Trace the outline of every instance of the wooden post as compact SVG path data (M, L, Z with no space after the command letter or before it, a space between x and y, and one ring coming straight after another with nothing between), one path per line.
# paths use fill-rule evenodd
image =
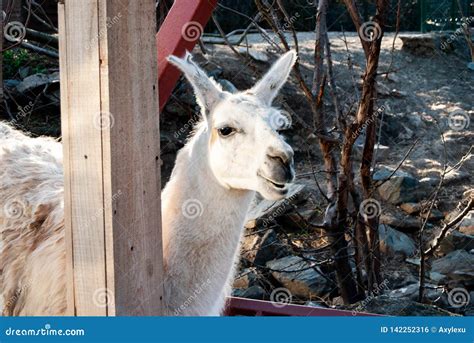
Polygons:
M155 34L155 0L85 0L81 1L61 0L59 5L62 129L64 152L66 241L68 252L68 313L74 315L162 315L162 290L163 276L162 265L160 160L157 76Z

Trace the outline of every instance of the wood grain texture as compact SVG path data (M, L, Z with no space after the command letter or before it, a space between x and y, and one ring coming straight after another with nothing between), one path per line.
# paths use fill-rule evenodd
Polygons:
M104 160L104 174L111 179L104 179L107 256L108 262L114 260L115 272L111 273L107 270L108 284L115 283L115 309L117 315L161 315L162 283L162 254L160 200L161 191L160 174L160 151L157 85L156 47L154 38L156 29L155 18L155 2L151 0L118 2L113 0L108 0L105 15L101 15L100 19L109 18L110 23L107 37L101 37L101 67L104 89L108 89L108 105L104 103L107 99L107 95L103 94L103 109L114 119L110 130L104 130L103 156ZM100 27L107 27L106 23L102 22Z
M59 59L60 71L61 113L68 113L68 89L67 85L68 81L67 72L66 52L66 38L65 15L65 8L64 3L58 3L58 27L60 39L59 42L60 57ZM72 241L72 237L71 206L64 206L65 235L66 255L66 270L67 284L71 286L67 288L67 308L66 315L71 316L75 315L74 298L73 258ZM68 185L64 190L65 202L69 205L71 197L70 193L71 185L70 186L71 179L69 149L69 139L62 139L63 149L63 161L64 183ZM69 116L63 116L61 122L61 128L62 136L69 137Z
M66 185L66 208L70 207L71 219L69 231L72 238L72 260L74 280L74 302L77 315L160 315L162 311L162 244L161 240L159 130L155 34L155 4L153 0L134 1L98 0L77 1L65 0L65 38L63 75L66 79L67 107L62 112L64 132L63 139L68 150L65 154L65 164L70 180Z

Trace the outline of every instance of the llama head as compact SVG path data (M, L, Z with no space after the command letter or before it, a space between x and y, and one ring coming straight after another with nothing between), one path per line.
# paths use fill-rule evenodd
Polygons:
M285 196L288 191L288 184L294 180L293 151L280 134L280 130L288 128L291 123L289 116L271 105L278 92L286 81L297 57L295 51L289 51L278 59L262 79L251 89L233 94L225 91L198 66L193 62L191 54L187 53L184 58L169 56L169 61L181 69L193 87L198 103L201 107L208 144L207 149L210 168L220 184L229 189L240 189L256 191L267 199L276 200Z

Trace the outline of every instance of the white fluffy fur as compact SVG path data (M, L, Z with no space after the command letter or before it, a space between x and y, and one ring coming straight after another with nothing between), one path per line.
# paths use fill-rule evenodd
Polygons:
M203 120L196 128L195 133L178 155L172 175L162 194L163 233L165 272L164 295L165 315L218 315L223 312L225 297L229 294L246 212L256 191L269 199L280 199L287 193L287 183L292 181L294 174L292 163L293 152L276 131L289 123L284 116L269 105L286 80L296 57L295 52L289 52L280 58L265 77L253 89L235 94L223 92L192 60L189 54L183 59L171 57L170 61L180 68L193 86L203 114ZM65 254L64 246L62 156L61 144L49 138L31 138L0 122L0 307L5 315L63 315L66 307ZM217 130L224 126L229 126L237 131L228 137L221 136Z

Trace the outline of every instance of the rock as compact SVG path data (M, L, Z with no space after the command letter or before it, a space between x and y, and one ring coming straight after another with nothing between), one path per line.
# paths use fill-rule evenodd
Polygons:
M446 295L442 287L437 287L437 285L426 283L424 293L424 298L430 302L441 306L445 306L448 304ZM393 298L397 298L404 301L404 300L409 299L413 301L417 301L419 293L419 282L417 282L404 287L392 291L387 295Z
M410 128L409 123L406 119L405 114L400 114L396 115L386 112L382 126L382 130L381 143L388 146L392 146L394 140L398 142L402 139L410 139L415 133L415 128Z
M424 123L420 114L411 113L407 113L405 116L406 119L412 128L418 128L424 124Z
M247 221L244 226L247 229L253 229L257 227L257 221L256 219L252 219L252 220Z
M422 208L422 204L418 203L404 203L400 205L400 208L409 214L416 214L420 212Z
M300 257L296 256L288 256L283 258L274 260L267 262L267 267L271 269L272 276L293 294L292 295L305 298L320 297L327 295L333 287L331 282L324 276L323 276L321 271L317 271L318 267L311 268L311 264Z
M417 230L421 227L422 223L421 219L416 217L412 217L404 214L401 212L395 212L397 211L390 212L386 211L381 214L380 219L380 224L385 224L402 231L408 232L412 232Z
M382 252L387 253L389 252L394 253L400 253L406 256L413 256L417 249L414 240L407 235L394 229L387 225L381 224L379 227L380 247Z
M394 97L401 98L405 97L409 94L407 92L395 89L393 89L390 91L390 95Z
M378 83L376 89L377 87L377 95L382 96L386 96L390 95L390 90L387 86L382 83ZM358 88L362 88L362 84L359 84L360 87Z
M444 218L444 214L442 212L437 209L433 208L429 214L429 216L428 220L431 221L436 221L440 220ZM427 210L419 214L425 220L428 214L428 210Z
M421 304L412 300L408 300L400 301L400 299L396 297L391 297L385 294L374 297L369 297L358 303L354 304L349 307L349 310L395 316L456 316L452 313L432 305Z
M318 308L327 308L329 307L324 304L325 303L320 303L313 301L309 301L305 303L305 306L313 307Z
M252 286L254 286L257 281L257 276L256 272L254 268L244 268L235 279L233 284L233 288L248 288Z
M462 283L467 287L474 284L474 255L464 250L456 250L441 258L436 260L432 263L431 272L434 272L446 275L446 280L442 280L440 281L453 282L458 284Z
M223 90L227 91L231 93L237 93L238 91L238 90L233 83L228 80L224 79L220 79L219 81L218 79L218 83L222 86Z
M409 285L417 282L418 278L415 274L405 267L404 269L399 270L395 270L385 273L384 280L388 280L387 288L394 289L405 287Z
M344 306L345 304L343 299L342 296L337 296L332 299L332 304L330 305L335 307L339 306Z
M267 261L289 255L288 248L279 239L275 231L270 229L265 232L263 236L260 236L256 234L252 234L244 238L242 246L242 257L246 259L256 266L264 266Z
M310 133L307 137L306 139L308 143L312 145L313 144L317 144L319 141L318 137L313 133Z
M261 239L261 238L258 234L254 233L248 233L250 234L245 234L242 240L241 249L241 253L242 257L251 261L252 263L255 258L255 256L258 250L258 245Z
M469 235L474 236L474 211L470 211L463 219L460 224L459 228L459 232Z
M267 298L267 294L263 288L257 285L250 287L246 289L240 289L238 288L233 290L233 296L238 297L253 299L259 300L263 300Z
M440 179L439 178L431 177L425 177L419 180L419 189L421 193L431 193L434 189L439 183Z
M435 52L436 48L435 40L433 34L427 33L429 34L402 34L398 36L403 41L402 50L403 50L413 54L422 56L431 55Z
M393 204L398 204L406 202L414 202L418 199L416 192L414 192L418 185L418 181L409 173L398 170L390 177L393 172L393 169L384 167L376 172L373 177L374 180L380 182L384 182L381 186L377 188L379 193L383 200Z
M406 258L405 260L406 262L416 266L420 266L421 263L420 258Z
M469 251L474 248L474 236L461 233L457 231L452 231L446 235L446 236L441 242L439 247L436 251L437 255L445 255L455 250L459 250L463 249Z
M29 76L24 79L16 86L16 90L21 93L35 89L35 88L43 86L47 84L55 82L59 82L59 72L55 72L49 75L40 73Z
M5 88L15 88L20 82L20 81L12 79L7 79L3 81L3 84Z
M374 155L377 159L378 161L385 160L388 158L388 153L390 152L390 148L388 146L380 144L375 144L374 149Z
M419 214L421 218L425 219L426 218L429 206L428 204L420 203L404 203L399 206L403 210L407 213L411 215ZM444 218L444 217L443 213L438 210L434 208L430 211L429 220L439 220Z
M392 82L396 83L400 82L400 77L398 76L393 72L388 74L387 73L387 77L390 82Z
M389 147L381 144L375 144L374 149L374 155L377 159L377 161L383 161L387 159L390 151ZM354 147L355 156L359 161L363 156L363 154L364 144L359 144Z
M24 66L26 67L20 67L18 70L19 77L23 79L27 77L31 72L31 67L29 66Z
M217 67L213 69L208 72L208 76L214 78L216 80L220 79L224 71L220 66L217 66Z
M253 59L262 62L268 62L269 60L268 56L265 52L250 48L248 49L245 47L240 47L239 49L238 47L238 52L244 55L248 55L249 56Z
M225 42L222 37L218 36L215 36L203 35L201 38L204 43L215 44L224 44ZM227 38L228 42L233 45L238 44L239 44L240 36L241 35L232 35L228 37Z
M470 179L470 174L467 172L462 171L454 169L450 171L445 175L444 182L443 182L445 186L457 184L466 181Z
M430 272L429 274L429 278L434 281L438 284L439 284L441 280L445 279L445 275L437 272Z
M379 83L377 87L377 93L379 96L383 96L387 97L388 96L400 98L405 97L408 95L407 92L395 89L391 89L384 84L383 83Z

